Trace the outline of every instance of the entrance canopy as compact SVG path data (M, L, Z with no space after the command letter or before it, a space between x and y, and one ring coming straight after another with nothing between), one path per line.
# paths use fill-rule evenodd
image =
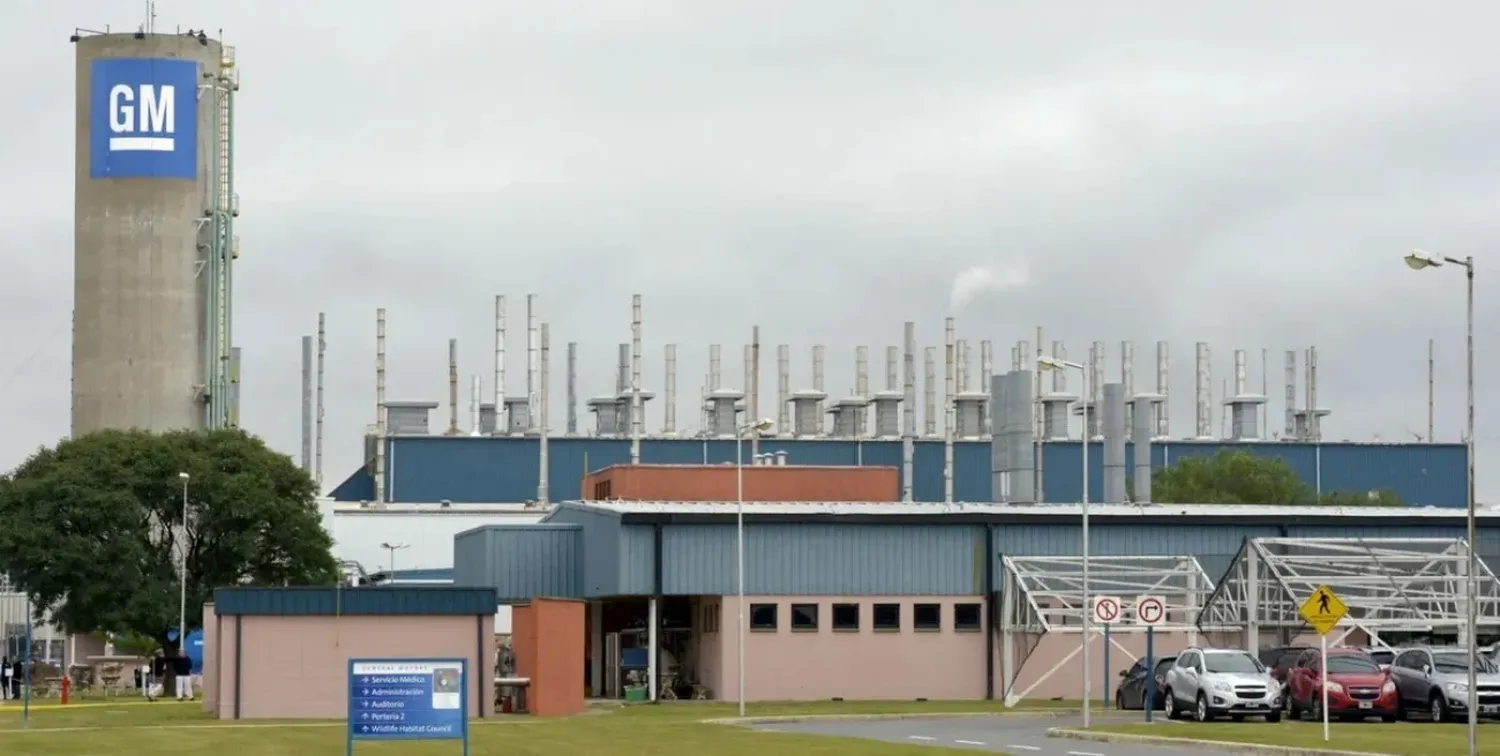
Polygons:
M1157 630L1197 630L1194 620L1215 586L1195 557L1187 556L1091 557L1089 561L1089 597L1110 597L1120 600L1120 619L1110 627L1111 631L1139 632L1146 628L1135 619L1135 602L1141 596L1159 596L1165 604L1165 620L1156 626ZM1015 599L1003 602L1009 616L1003 617L1006 629L1017 632L1081 632L1084 613L1089 607L1083 589L1083 559L1079 557L1004 557L1003 562L1009 595Z
M1468 543L1461 539L1410 538L1249 538L1203 609L1198 622L1206 629L1208 625L1274 629L1306 627L1299 607L1322 586L1327 586L1348 609L1346 623L1377 636L1380 630L1422 632L1460 629L1465 622ZM1500 625L1500 580L1478 559L1478 617L1481 625Z

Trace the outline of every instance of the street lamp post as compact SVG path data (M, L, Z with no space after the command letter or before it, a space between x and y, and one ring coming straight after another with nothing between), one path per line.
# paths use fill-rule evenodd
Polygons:
M1477 666L1478 662L1478 645L1477 641L1479 592L1477 576L1479 565L1477 554L1475 450L1475 360L1474 337L1474 287L1475 265L1472 255L1462 259L1435 255L1419 250L1412 250L1405 258L1406 264L1415 271L1451 264L1464 268L1466 283L1466 417L1465 426L1467 493L1466 522L1467 551L1466 574L1466 612L1465 620L1468 662L1467 687L1470 697L1468 709L1468 756L1478 756L1477 732L1478 716Z
M736 551L737 595L738 712L741 718L746 717L746 633L747 619L745 613L746 590L745 585L744 510L744 482L743 441L747 432L757 438L761 433L773 426L768 418L738 426L736 433Z
M1082 466L1082 484L1080 500L1081 514L1081 588L1083 606L1081 629L1082 633L1081 662L1083 668L1082 683L1082 720L1084 729L1090 727L1090 713L1092 694L1092 670L1090 658L1093 608L1090 601L1090 597L1089 472L1089 449L1091 441L1089 434L1090 394L1088 369L1082 364L1045 356L1037 358L1038 370L1077 370L1081 377L1081 404L1083 420L1081 460Z
M395 555L398 550L408 548L410 544L400 543L383 542L380 547L387 550L389 557L388 578L387 582L393 584L396 579L396 560Z
M190 474L186 472L180 472L178 476L182 485L182 528L180 536L177 540L179 559L180 596L178 638L179 652L185 651L186 645L185 635L186 593L188 547L187 543L188 533L188 490Z

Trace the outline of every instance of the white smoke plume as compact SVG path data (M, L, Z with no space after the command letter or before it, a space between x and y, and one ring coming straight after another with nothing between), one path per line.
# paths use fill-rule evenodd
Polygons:
M955 311L964 307L982 295L1022 288L1029 283L1029 271L1024 264L1004 266L972 266L955 275L950 292L950 309Z

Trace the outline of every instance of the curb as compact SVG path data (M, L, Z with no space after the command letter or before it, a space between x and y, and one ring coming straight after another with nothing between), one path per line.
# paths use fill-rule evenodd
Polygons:
M737 717L700 720L702 724L741 726L747 725L827 721L891 721L911 719L925 719L1028 716L1040 718L1053 718L1071 715L1072 711L1026 710L1022 709L987 712L930 712L851 714L749 716L742 718Z
M1237 754L1263 754L1269 756L1392 756L1388 754L1370 752L1259 744L1253 743L1121 733L1099 732L1066 728L1050 728L1046 733L1048 737L1097 742L1168 746L1208 749Z

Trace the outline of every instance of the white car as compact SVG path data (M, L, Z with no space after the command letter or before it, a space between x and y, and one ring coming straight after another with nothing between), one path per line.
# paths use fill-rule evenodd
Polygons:
M1174 666L1167 672L1163 693L1163 706L1168 718L1177 719L1189 714L1198 721L1207 722L1218 716L1228 716L1237 722L1248 716L1264 717L1267 722L1279 722L1283 713L1282 687L1271 675L1269 670L1253 655L1243 650L1190 648L1179 655Z

